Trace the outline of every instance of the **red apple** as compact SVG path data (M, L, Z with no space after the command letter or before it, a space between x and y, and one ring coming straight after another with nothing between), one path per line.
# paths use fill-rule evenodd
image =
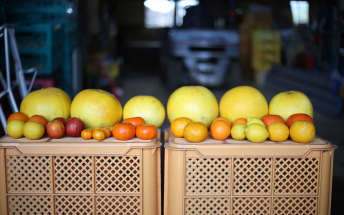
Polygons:
M77 137L81 136L81 132L84 128L84 124L79 118L73 117L68 120L67 119L66 128L66 132L67 136Z
M49 137L56 139L59 138L63 137L65 133L65 127L63 123L59 120L54 120L52 121L47 123L46 127L46 131Z
M56 120L61 121L66 127L67 120L62 117L58 117L53 120Z

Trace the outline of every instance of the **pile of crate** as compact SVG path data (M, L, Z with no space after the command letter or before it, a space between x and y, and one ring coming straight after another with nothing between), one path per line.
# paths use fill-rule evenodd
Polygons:
M76 33L77 29L76 12L76 1L60 0L43 0L29 1L20 0L16 1L9 1L6 6L6 13L8 24L14 24L16 31L16 38L18 45L19 51L24 67L37 67L39 76L52 76L60 81L64 89L70 92L72 85L72 53L77 46L77 40Z

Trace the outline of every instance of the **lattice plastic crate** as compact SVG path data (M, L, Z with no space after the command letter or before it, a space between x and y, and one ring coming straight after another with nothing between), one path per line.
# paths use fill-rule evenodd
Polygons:
M84 141L80 138L66 138L53 140L46 138L36 141L30 141L26 139L14 139L4 136L0 141L0 215L11 214L42 214L47 215L68 214L75 215L79 214L102 215L116 214L121 215L160 215L160 145L159 138L152 141L143 141L136 138L125 142L110 138L100 142L93 140Z
M197 144L188 142L184 139L169 135L168 142L165 146L165 164L164 215L189 215L193 214L202 215L303 215L330 215L332 181L334 146L317 137L311 144L299 144L291 141L287 141L282 143L266 142L258 144L245 141L236 141L231 139L220 141L209 139Z

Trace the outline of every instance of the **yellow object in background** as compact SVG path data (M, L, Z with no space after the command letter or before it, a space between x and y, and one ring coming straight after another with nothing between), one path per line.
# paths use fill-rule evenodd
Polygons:
M255 71L269 71L273 64L281 64L281 36L279 31L267 30L258 30L253 32L253 36L252 43L253 43L252 64Z

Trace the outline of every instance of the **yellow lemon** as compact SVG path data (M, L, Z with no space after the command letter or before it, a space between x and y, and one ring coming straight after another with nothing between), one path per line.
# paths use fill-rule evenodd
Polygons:
M248 125L245 130L245 134L248 140L252 142L258 143L263 142L269 137L269 134L265 126L262 125L257 123L253 123L249 125Z
M231 129L231 137L236 140L244 140L246 137L245 132L246 124L238 123L234 125L233 126Z
M8 135L14 138L21 138L23 135L24 122L21 120L15 120L17 119L9 121L6 128L7 132Z
M271 141L278 142L284 141L288 139L289 135L289 130L288 126L284 123L280 122L276 122L269 124L268 129L269 134L269 138Z
M290 136L293 141L300 143L308 143L312 141L315 137L316 133L316 130L314 124L308 121L296 121L291 125L290 130Z
M43 124L36 122L29 121L24 124L23 131L24 136L29 139L34 140L40 139L44 135L45 131Z

